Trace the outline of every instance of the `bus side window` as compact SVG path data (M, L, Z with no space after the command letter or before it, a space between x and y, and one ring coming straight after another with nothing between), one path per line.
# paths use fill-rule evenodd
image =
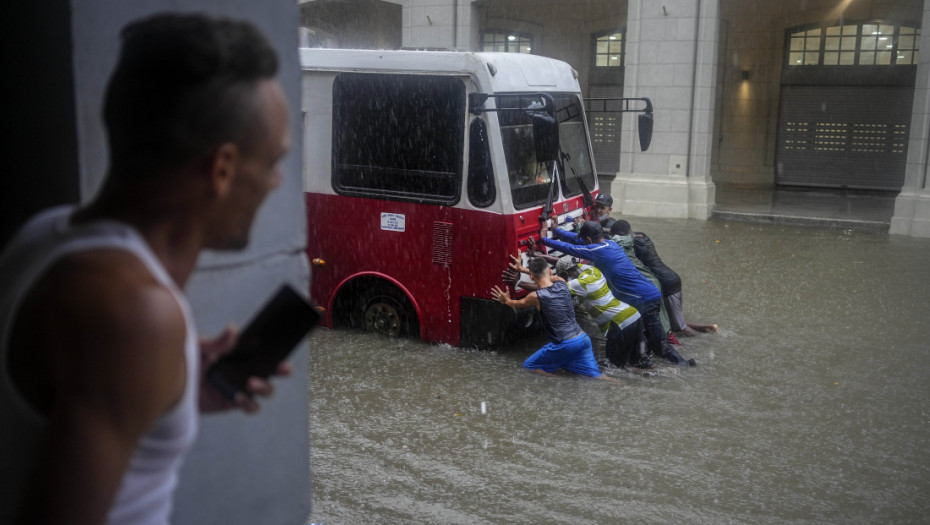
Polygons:
M333 136L332 177L333 189L341 195L453 206L459 201L461 193L466 103L464 82L459 78L437 75L345 72L338 74L333 83Z
M472 204L478 207L488 207L495 201L496 196L493 169L487 136L487 126L481 118L475 118L470 125L469 140L469 154L467 187L468 197Z

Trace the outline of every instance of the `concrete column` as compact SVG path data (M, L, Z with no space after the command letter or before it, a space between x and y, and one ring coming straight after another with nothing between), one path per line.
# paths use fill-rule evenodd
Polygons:
M660 4L649 0L630 0L628 10L626 69L624 92L625 97L650 97L655 107L655 128L651 148L646 152L639 152L635 114L624 115L620 170L611 190L617 210L626 215L707 219L713 211L714 189L710 174L716 81L719 0L669 0Z
M471 50L477 50L478 11L472 6L473 0L408 0L404 3L403 12L402 47L408 49Z
M927 183L930 178L930 53L925 52L919 57L911 121L907 163L904 185L896 200L894 214L891 220L889 233L925 237L930 237L930 188ZM930 2L925 2L922 24L924 28L930 27ZM930 34L923 30L920 43L922 49L930 51Z

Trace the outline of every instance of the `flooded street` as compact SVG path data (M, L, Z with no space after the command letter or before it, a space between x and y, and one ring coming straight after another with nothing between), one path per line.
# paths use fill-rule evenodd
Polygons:
M329 525L378 523L501 524L716 523L921 523L930 511L930 385L930 354L925 325L930 316L928 273L930 240L857 232L756 224L629 218L634 230L650 234L662 259L682 276L685 315L689 321L719 323L721 333L683 339L682 355L696 358L699 366L646 379L615 371L623 386L569 376L548 379L522 370L522 362L542 341L525 341L493 353L350 332L319 331L311 339L310 369L313 490L313 522Z

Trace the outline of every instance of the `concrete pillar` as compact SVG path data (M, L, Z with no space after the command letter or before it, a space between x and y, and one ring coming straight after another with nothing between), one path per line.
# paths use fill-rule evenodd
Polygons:
M930 178L930 53L924 51L919 59L912 112L907 164L904 185L896 200L894 214L891 220L889 233L925 237L930 237L930 188L927 183ZM925 2L922 24L924 28L930 27L930 2ZM930 34L926 31L922 31L920 45L922 50L930 50Z
M621 150L620 171L611 188L616 210L629 215L662 217L707 219L713 211L714 186L710 175L716 82L719 0L674 0L658 3L647 0L630 0L628 10L626 67L624 97L650 97L655 107L655 128L651 148L646 152L639 152L635 115L624 115Z
M406 49L469 50L477 50L478 40L478 11L472 4L472 0L407 0L403 5L402 47Z

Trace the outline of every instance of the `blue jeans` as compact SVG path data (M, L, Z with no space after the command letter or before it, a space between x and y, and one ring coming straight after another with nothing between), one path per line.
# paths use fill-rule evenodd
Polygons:
M523 364L524 368L533 369L539 369L549 373L553 373L560 368L570 372L591 377L599 377L601 374L594 357L591 341L589 335L583 333L571 339L558 343L551 342L545 345L529 357Z

